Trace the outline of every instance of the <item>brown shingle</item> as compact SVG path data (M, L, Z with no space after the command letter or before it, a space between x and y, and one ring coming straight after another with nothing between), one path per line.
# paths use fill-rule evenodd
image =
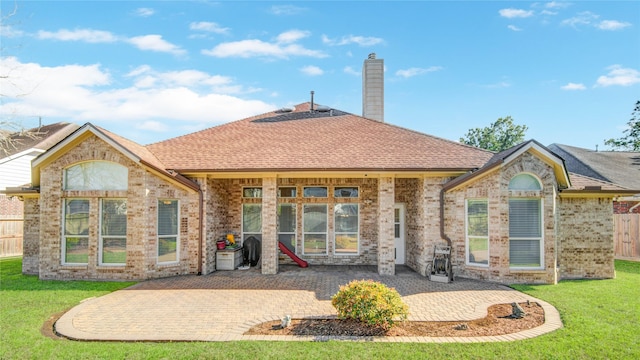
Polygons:
M185 172L201 170L208 171L297 170L466 170L482 167L493 153L451 141L339 111L309 114L309 102L297 106L293 113L272 112L207 129L202 131L146 146L168 168Z

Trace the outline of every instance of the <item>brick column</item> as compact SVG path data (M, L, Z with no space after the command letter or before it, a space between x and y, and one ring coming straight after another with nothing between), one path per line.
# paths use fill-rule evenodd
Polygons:
M378 208L378 273L381 275L395 275L394 236L394 206L395 202L394 187L394 178L389 177L379 178L378 185L378 197L379 201Z
M278 271L278 257L277 234L277 177L262 178L262 267L262 274L276 274Z
M24 197L23 232L23 249L22 270L23 274L28 274L39 275L40 234L40 205L38 197Z

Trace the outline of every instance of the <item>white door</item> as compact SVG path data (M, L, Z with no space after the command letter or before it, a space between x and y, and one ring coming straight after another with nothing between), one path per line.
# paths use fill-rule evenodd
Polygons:
M405 209L404 204L395 204L394 208L394 212L395 250L395 264L405 264Z

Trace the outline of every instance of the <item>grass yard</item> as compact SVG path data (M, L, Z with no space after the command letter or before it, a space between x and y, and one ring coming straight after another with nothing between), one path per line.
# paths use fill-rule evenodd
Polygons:
M428 358L459 359L640 359L640 263L616 261L617 278L613 280L564 281L557 285L519 285L514 288L546 301L557 307L561 314L565 327L555 332L532 339L518 342L466 344L371 343L335 342L313 343L301 342L163 343L83 342L46 338L40 332L43 323L53 314L69 309L84 299L102 295L128 286L132 283L113 282L59 281L40 281L34 276L21 275L21 258L0 259L0 358L5 359L246 359L267 358L272 359L329 358L352 359L424 359Z

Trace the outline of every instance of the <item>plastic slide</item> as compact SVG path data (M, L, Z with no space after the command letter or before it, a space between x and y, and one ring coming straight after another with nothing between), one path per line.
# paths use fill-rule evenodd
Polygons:
M285 244L279 241L279 248L283 253L287 255L301 267L304 268L308 267L308 263L297 256L291 251L287 248Z

